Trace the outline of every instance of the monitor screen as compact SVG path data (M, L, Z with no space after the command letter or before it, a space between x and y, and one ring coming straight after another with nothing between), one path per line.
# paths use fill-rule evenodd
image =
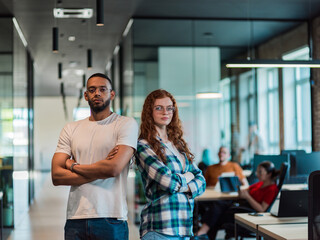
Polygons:
M296 157L296 169L297 175L308 175L312 172L318 170L320 170L320 152L313 152L309 154L297 154Z

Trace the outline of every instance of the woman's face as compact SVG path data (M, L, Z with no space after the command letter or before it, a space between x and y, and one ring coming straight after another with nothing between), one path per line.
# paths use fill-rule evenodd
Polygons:
M259 181L263 181L264 182L271 179L271 173L268 174L266 169L263 167L260 166L257 168L256 175L259 180Z
M156 125L157 126L161 128L165 127L170 124L170 123L172 119L174 110L173 103L169 97L164 97L166 98L157 99L155 100L153 108L153 118Z

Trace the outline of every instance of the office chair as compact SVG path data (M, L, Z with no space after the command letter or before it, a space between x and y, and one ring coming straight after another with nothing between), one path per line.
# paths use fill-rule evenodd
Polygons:
M273 163L276 169L281 169L282 165L282 163L287 163L288 167L290 166L290 159L288 154L282 155L259 155L255 154L253 159L253 163L252 172L248 179L249 184L251 185L256 182L257 182L257 179L255 175L255 172L257 168L260 163L265 161L269 161ZM288 176L287 174L286 176Z
M288 172L289 167L287 162L283 162L281 165L280 172L277 183L278 192L267 209L266 212L270 212L270 210L276 199L283 185L285 179ZM247 238L256 238L256 237L255 233L253 233L246 229L239 227L238 234L239 235L240 239ZM221 225L224 230L225 228L227 239L228 237L229 236L234 237L234 223L229 223ZM245 207L239 206L232 209L230 210L236 213L245 213L256 212L255 210L249 207Z
M309 207L308 216L308 239L311 240L315 240L320 239L320 200L319 202L320 196L320 171L315 171L310 174L308 183L309 185L309 196L308 209Z

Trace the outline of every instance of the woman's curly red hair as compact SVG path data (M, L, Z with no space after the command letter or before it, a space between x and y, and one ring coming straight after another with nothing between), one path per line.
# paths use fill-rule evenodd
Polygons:
M161 144L157 137L157 131L155 127L155 123L153 117L153 112L155 100L164 98L169 97L171 100L175 109L172 119L170 123L167 127L168 140L172 142L177 149L182 153L185 153L189 161L193 163L194 155L190 151L186 143L183 138L182 124L179 118L177 104L173 96L168 92L162 89L158 89L150 93L146 98L143 107L141 117L140 134L139 139L145 139L150 145L154 151L160 158L166 164L166 158L164 152L164 148Z

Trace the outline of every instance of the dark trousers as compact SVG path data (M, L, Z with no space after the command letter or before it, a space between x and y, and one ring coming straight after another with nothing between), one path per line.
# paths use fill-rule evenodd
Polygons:
M199 202L199 213L201 217L201 223L207 224L210 228L208 235L210 240L214 240L219 229L223 228L224 225L234 224L234 214L244 212L251 212L255 211L251 209L249 204L245 201L243 201L239 204L234 202L231 200L220 200L222 201L204 202Z
M87 239L94 240L128 240L128 226L126 221L118 220L114 218L94 218L92 219L77 219L67 220L65 227L65 240L89 240Z
M221 220L226 211L229 209L233 202L232 200L219 200L221 201L203 202L199 202L199 206L198 207L202 225L203 223L207 224L210 228L208 235L210 239L215 239L217 232L219 229Z

